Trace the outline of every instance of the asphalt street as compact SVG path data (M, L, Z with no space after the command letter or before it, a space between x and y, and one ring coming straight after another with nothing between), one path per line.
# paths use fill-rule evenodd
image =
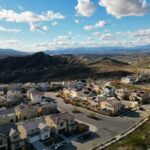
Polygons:
M72 141L72 149L76 149L80 150L85 149L85 148L90 149L96 146L109 140L118 134L119 134L127 130L131 127L136 123L146 116L149 110L150 106L145 106L145 109L148 111L132 111L125 115L126 116L116 117L111 117L99 114L96 114L96 115L99 119L100 120L95 120L88 117L86 116L92 113L91 111L78 107L77 109L82 112L80 113L72 113L72 111L75 107L69 104L64 103L62 99L55 96L57 94L53 92L48 92L44 95L53 99L57 102L58 106L61 110L61 111L70 113L73 116L78 120L80 120L83 122L93 125L97 129L96 132L93 133L93 136L91 140L86 141L82 142L76 141ZM71 147L67 146L66 150L70 148Z

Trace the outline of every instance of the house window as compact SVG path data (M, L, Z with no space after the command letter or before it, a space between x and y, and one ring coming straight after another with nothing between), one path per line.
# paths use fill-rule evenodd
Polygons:
M74 119L72 119L71 118L70 123L73 123L74 121Z
M49 137L47 133L45 136L44 134L44 139L48 138Z
M60 124L60 127L64 126L64 123L62 121Z
M2 138L0 141L0 145L4 144L3 143Z
M18 135L14 135L13 138L14 139L18 139L19 136Z

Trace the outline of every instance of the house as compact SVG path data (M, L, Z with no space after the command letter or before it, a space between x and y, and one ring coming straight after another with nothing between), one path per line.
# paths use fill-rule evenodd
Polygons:
M115 93L115 87L108 85L104 87L103 90L104 95L108 97L113 97Z
M48 82L41 82L36 84L36 88L41 90L45 92L46 91L47 91L49 87L50 87Z
M65 98L74 98L78 97L78 93L74 90L69 90L64 88L62 92L62 93Z
M51 102L47 103L49 102L42 102L42 103L37 105L36 107L37 107L38 116L48 115L53 113L57 113L58 112L56 103Z
M40 103L42 100L43 95L44 97L44 93L37 91L39 90L33 89L29 89L27 92L27 98L28 96L31 100L31 103L34 104Z
M0 150L7 150L8 149L8 145L7 136L4 135L0 133Z
M139 91L134 91L134 93L133 91L129 97L130 100L132 101L136 101L145 102L150 101L150 93L149 92Z
M21 89L23 85L23 83L12 83L10 86L12 90L17 91Z
M116 97L120 100L127 100L128 98L128 90L126 89L117 89L115 92Z
M113 114L118 113L124 106L122 103L113 97L112 97L110 98L109 98L106 100L100 102L100 106L101 110L103 110L109 112Z
M35 88L36 84L35 83L27 82L29 83L25 83L23 86L23 88L28 89Z
M11 105L9 106L14 105L18 104L21 100L22 98L21 92L20 94L20 91L15 91L11 90L7 92L7 105Z
M64 86L64 82L51 82L50 85L51 88L54 89L62 89Z
M8 109L4 107L3 106L0 110L0 125L8 123L15 122L16 121L16 117L15 112L13 108L8 108Z
M5 135L3 136L7 137L8 149L12 150L16 150L21 148L24 144L24 143L20 138L20 136L16 125L14 124L16 123L10 123L8 124L0 125L0 134ZM6 141L3 142L6 144ZM7 139L2 139L5 140Z
M18 121L31 119L37 117L38 115L37 108L33 106L29 105L26 105L22 103L21 104L15 107L16 118Z
M78 82L77 80L76 86L77 90L82 90L83 86L84 88L84 83L83 82L79 80Z
M126 108L132 109L138 107L139 105L140 104L136 101L128 101L122 100L121 102L124 106Z
M7 101L6 97L1 95L0 98L0 106L6 106L7 105Z
M72 117L69 113L65 112L63 113L55 114L53 115L45 116L46 124L50 127L52 128L52 132L56 134L56 135L68 132L70 132L76 129L76 125L74 117Z
M50 136L50 127L47 126L45 121L44 117L39 117L41 118L36 118L36 119L23 122L24 123L17 124L18 130L19 130L21 139L25 140L29 143L33 143L40 140L42 141L48 139Z
M121 83L126 84L132 84L134 82L134 78L131 76L126 76L128 77L124 77L121 79Z

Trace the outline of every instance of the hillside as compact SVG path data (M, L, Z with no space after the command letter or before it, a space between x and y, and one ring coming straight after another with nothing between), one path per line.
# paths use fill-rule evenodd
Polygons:
M95 61L91 63L91 62L92 61L85 57L69 55L63 55L51 56L47 55L42 52L40 52L35 54L27 56L17 57L9 57L1 59L0 60L0 82L2 83L19 82L27 82L32 81L36 82L41 81L64 80L75 79L83 78L87 78L91 76L104 77L120 77L128 74L130 73L123 68L128 65L122 62L116 61L118 60L107 59L105 58L100 61L95 62Z

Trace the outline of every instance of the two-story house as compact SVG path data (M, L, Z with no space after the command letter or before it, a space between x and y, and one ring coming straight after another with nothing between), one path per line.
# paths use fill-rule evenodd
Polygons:
M14 122L16 121L16 117L15 112L13 108L8 108L8 109L4 107L0 109L0 125L3 124Z
M11 90L7 92L7 105L12 106L10 105L15 105L19 104L22 98L22 96L20 92L21 91L13 91Z
M52 132L56 134L56 135L67 132L70 132L76 129L76 125L74 117L69 114L70 113L65 112L63 113L55 114L53 115L45 116L46 124L50 127L52 128Z
M24 144L24 143L20 138L20 136L16 125L14 124L16 123L10 123L8 124L0 125L0 134L1 134L7 137L7 141L7 143L6 142L6 141L3 141L5 144L8 144L8 145L4 147L7 148L11 150L16 150L21 148Z
M35 89L29 89L27 92L27 97L31 98L30 99L32 104L36 104L41 102L42 100L42 98L44 95L45 94Z
M18 129L20 133L21 139L23 139L27 141L29 143L33 143L40 140L42 141L48 139L50 136L50 127L47 126L45 121L44 117L39 117L41 118L35 118L37 119L27 121L19 124L17 125L18 127Z
M7 150L8 149L8 145L7 136L4 135L0 133L0 150Z
M24 120L30 119L38 117L38 115L37 108L34 106L30 105L26 105L22 103L21 104L15 107L16 119L17 120L19 121Z
M124 106L121 102L117 100L113 97L112 97L108 99L100 102L100 106L101 110L107 111L113 113L111 114L118 113Z
M36 104L38 115L39 116L48 115L54 113L55 113L59 110L57 110L57 106L56 103L51 102L47 103L49 102L43 102L41 103L37 105Z

